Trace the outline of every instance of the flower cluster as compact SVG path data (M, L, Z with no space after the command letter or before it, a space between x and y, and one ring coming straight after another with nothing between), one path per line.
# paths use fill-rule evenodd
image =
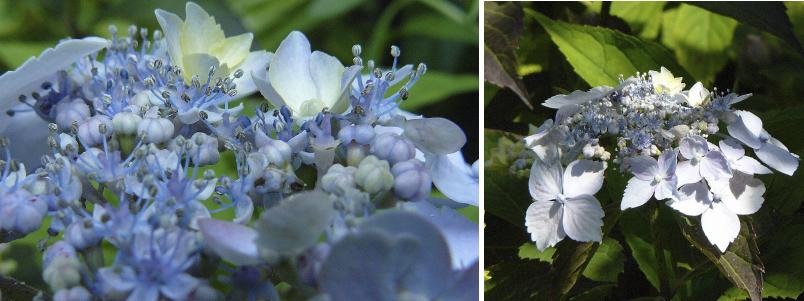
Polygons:
M733 105L752 96L708 91L699 81L687 91L684 83L663 67L660 72L652 71L622 80L617 88L597 87L587 91L576 91L568 95L557 95L545 101L543 105L557 110L555 121L548 120L525 139L525 144L536 153L530 176L530 192L535 202L527 209L526 226L539 250L554 245L566 236L578 241L600 241L603 212L600 204L593 196L601 187L609 161L633 175L626 186L621 203L622 210L643 205L653 198L688 216L701 216L701 225L708 240L723 252L739 233L740 223L738 216L752 214L759 210L764 200L765 185L755 175L773 173L766 165L786 175L792 175L798 167L800 158L762 128L762 120L751 112L733 109ZM746 155L746 147L760 160Z
M291 32L274 53L251 50L251 33L226 38L218 23L199 6L188 2L185 19L164 10L155 10L162 31L131 26L124 34L111 27L111 40L94 37L66 40L0 78L7 117L2 126L0 177L0 243L20 238L48 224L43 278L53 291L55 300L217 300L221 297L278 300L275 283L288 283L292 296L333 300L467 300L477 298L477 225L454 211L461 206L478 204L478 169L464 161L460 151L467 138L458 126L444 118L427 118L402 111L398 105L409 97L416 81L426 74L425 64L398 66L401 49L391 46L392 66L383 70L370 60L364 65L359 44L352 47L353 65L345 66L333 56L313 50L303 33ZM268 101L253 112L245 112L240 98L258 90ZM431 198L433 186L450 199ZM235 166L221 173L219 162Z

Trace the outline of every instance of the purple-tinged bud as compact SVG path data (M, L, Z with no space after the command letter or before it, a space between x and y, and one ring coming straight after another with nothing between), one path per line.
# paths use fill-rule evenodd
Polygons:
M413 143L405 138L399 135L391 133L383 133L374 138L374 142L370 149L371 153L381 159L386 160L393 164L411 159L415 156L415 147Z
M96 146L102 144L104 140L111 135L113 126L110 118L103 115L96 115L85 120L79 125L77 134L82 143L88 146ZM107 131L103 132L101 131L101 127L106 127Z
M17 189L3 196L2 205L0 209L0 228L7 231L11 231L22 235L27 234L36 230L40 227L44 217L47 212L47 205L45 201L38 198L26 190L21 189Z
M59 102L56 106L56 116L55 120L57 125L64 130L69 129L74 122L80 123L90 117L90 111L88 106L80 99L71 99L73 100Z
M74 247L79 250L98 245L98 244L103 237L93 225L91 220L87 220L83 221L78 221L71 224L64 233L64 239Z
M391 171L394 177L394 193L398 198L409 201L418 201L427 199L431 193L432 185L432 181L427 169L419 160L412 159L407 161L397 163L392 167Z
M47 267L56 258L60 257L69 258L74 258L78 256L74 247L68 243L64 241L58 241L52 245L48 247L43 256L43 266Z
M355 143L359 144L366 145L371 143L375 136L375 132L373 127L369 125L350 125L341 129L338 134L338 138L342 143L346 144Z
M218 142L217 138L199 132L194 134L191 138L195 146L191 151L190 155L192 156L193 162L199 165L208 165L217 163L220 157L220 154L218 150Z

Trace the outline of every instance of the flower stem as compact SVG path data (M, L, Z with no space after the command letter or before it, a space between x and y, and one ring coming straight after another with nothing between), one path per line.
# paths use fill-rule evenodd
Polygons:
M659 292L665 299L669 299L671 293L670 290L669 276L662 240L659 234L660 229L659 220L661 204L658 202L653 202L655 205L654 209L651 214L650 219L651 232L653 237L653 241L654 253L656 257L658 272L659 284Z

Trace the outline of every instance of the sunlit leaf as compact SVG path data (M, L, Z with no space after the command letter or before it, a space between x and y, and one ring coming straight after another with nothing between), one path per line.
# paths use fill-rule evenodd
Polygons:
M606 28L570 24L565 22L552 20L540 13L526 8L526 15L536 19L546 30L577 73L591 86L616 86L620 76L629 76L638 72L646 72L650 70L658 70L662 65L678 76L689 78L685 70L676 63L671 53L661 45L647 41Z
M617 282L619 274L623 272L625 257L623 253L623 248L618 241L610 238L605 238L592 257L589 263L583 272L583 276L596 281L607 282Z

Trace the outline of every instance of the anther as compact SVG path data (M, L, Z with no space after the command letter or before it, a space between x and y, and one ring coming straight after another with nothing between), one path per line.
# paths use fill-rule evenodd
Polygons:
M399 95L402 100L407 100L409 95L408 90L404 87L402 87L399 91Z
M234 77L237 78L241 78L243 76L244 72L242 69L237 69L234 73Z
M361 45L357 44L356 44L352 46L352 52L353 56L358 57L361 55L362 49Z
M373 73L374 77L378 78L378 79L382 77L382 72L379 68L375 68L374 70L373 68Z
M401 52L400 48L394 45L392 45L391 48L391 56L395 58L399 57L401 53Z

